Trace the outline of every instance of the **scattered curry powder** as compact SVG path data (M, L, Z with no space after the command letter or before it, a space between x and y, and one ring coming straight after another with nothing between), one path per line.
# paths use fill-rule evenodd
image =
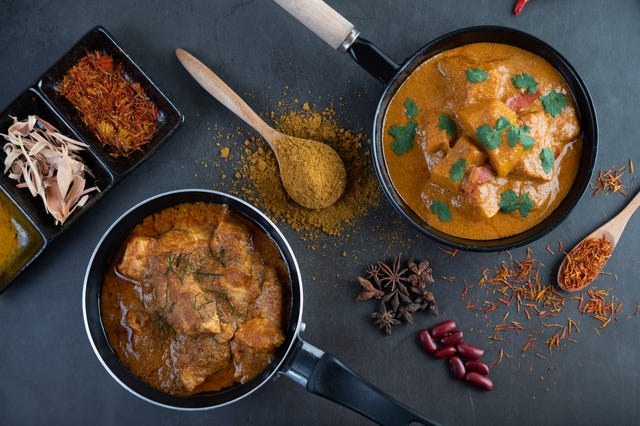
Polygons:
M12 223L11 218L5 206L0 202L0 267L2 267L12 256L18 248L18 240L17 231Z
M374 176L370 160L369 146L370 142L365 134L341 127L335 117L335 110L329 106L319 113L311 104L305 103L301 106L277 116L275 112L270 114L274 121L274 127L282 133L300 138L309 139L324 143L333 148L341 158L345 166L347 175L346 186L343 195L332 205L323 209L313 210L302 207L289 198L281 182L275 156L261 137L257 136L250 137L246 143L240 174L246 179L240 191L243 197L258 207L269 213L277 221L285 221L296 231L304 231L309 238L319 237L321 233L337 236L341 235L345 228L354 224L358 218L366 214L370 208L376 206L379 202L380 191Z

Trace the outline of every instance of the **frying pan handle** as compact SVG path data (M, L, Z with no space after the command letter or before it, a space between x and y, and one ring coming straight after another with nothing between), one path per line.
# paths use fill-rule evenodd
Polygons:
M390 82L400 66L376 47L369 41L359 38L359 32L355 29L354 25L321 0L273 0L333 48L341 52L348 52L356 62L377 79L385 85Z
M293 359L283 372L287 376L305 387L309 392L325 398L349 408L378 423L385 425L403 425L414 424L433 425L437 424L392 398L368 382L334 356L319 349L299 339L299 343L293 355Z
M342 52L346 52L350 45L357 37L359 33L355 28L354 25L321 0L273 0L333 48Z
M384 84L389 84L400 67L401 66L377 48L374 44L367 40L362 38L357 38L347 51L354 60L370 74Z

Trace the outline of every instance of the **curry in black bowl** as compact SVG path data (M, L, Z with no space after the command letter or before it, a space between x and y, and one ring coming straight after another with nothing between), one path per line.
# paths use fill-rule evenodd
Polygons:
M496 239L519 233L538 223L557 207L572 185L576 175L582 148L580 126L571 92L562 77L547 61L532 53L513 46L495 43L475 43L449 50L431 58L421 65L406 79L389 104L385 117L384 153L389 173L395 187L409 206L430 225L450 235L477 240ZM415 134L412 146L409 134Z
M156 389L176 395L189 395L226 388L236 383L246 383L263 371L273 359L275 351L285 340L288 279L286 266L275 243L254 224L224 205L204 202L178 204L148 216L132 230L118 253L110 262L101 291L101 313L103 325L111 346L124 364L131 372Z
M372 148L377 175L388 198L405 219L436 241L466 250L497 251L528 244L554 229L575 206L588 184L595 160L597 147L597 122L594 108L585 85L570 64L553 48L533 36L510 28L488 26L466 28L441 36L426 45L399 68L385 89L376 113Z

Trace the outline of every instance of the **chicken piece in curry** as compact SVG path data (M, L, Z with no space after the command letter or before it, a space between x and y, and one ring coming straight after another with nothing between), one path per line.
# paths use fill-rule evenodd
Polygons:
M509 45L493 43L475 43L449 50L428 59L409 75L394 95L385 114L383 142L385 163L392 182L398 193L414 212L434 228L451 235L471 239L497 239L523 232L543 220L558 206L573 184L579 165L582 147L580 124L572 95L564 79L552 65L537 55Z
M272 361L275 352L285 339L283 330L286 325L289 295L287 269L275 243L252 223L222 205L207 203L185 203L166 209L147 218L135 227L106 274L101 297L101 313L104 326L111 345L127 368L151 386L172 394L187 395L208 391L216 391L237 383L244 383L255 377Z

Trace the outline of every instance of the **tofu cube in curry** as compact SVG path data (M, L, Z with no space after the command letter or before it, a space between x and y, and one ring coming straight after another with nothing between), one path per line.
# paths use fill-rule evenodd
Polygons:
M513 126L520 126L520 121L516 113L505 104L497 99L493 99L468 105L457 112L459 121L461 125L467 133L473 136L478 145L482 147L487 154L490 162L498 176L504 177L508 175L520 161L526 152L520 142L513 147L507 143L507 135L508 131L503 131L499 133L500 140L498 146L494 147L489 147L479 141L477 130L482 126L488 126L494 131L498 122L501 118L506 118Z
M468 171L461 186L461 190L459 196L460 211L464 216L474 219L489 219L496 215L500 209L499 205L500 201L499 191L500 187L492 170L486 166L471 166Z
M447 95L453 109L458 109L464 106L482 101L501 98L508 78L508 70L501 65L487 62L481 62L475 61L463 55L458 56L451 56L441 59L437 64L437 68L440 73L448 82L447 89ZM468 79L467 71L480 70L485 72L488 78L483 81L473 82Z
M567 108L565 107L560 115L553 117L549 116L550 120L551 134L554 141L564 143L572 141L578 138L580 134L580 126L575 108Z
M133 236L127 243L124 254L121 261L117 266L118 272L124 276L139 282L143 277L147 265L148 253L152 244L155 240L154 238L143 236Z
M545 147L555 153L551 138L549 133L548 116L542 108L533 107L529 107L519 112L519 117L523 124L530 128L529 135L535 138L536 142L533 148L526 151L522 159L516 167L514 172L521 176L536 180L545 181L549 181L553 178L554 172L553 167L548 171L544 170L541 154Z
M425 119L422 121L421 126L424 131L425 136L423 149L428 154L432 154L438 151L449 151L453 137L449 136L446 130L440 128L440 121L442 116L452 117L452 115L444 112L441 113L436 110L427 110L424 115Z
M532 114L542 114L547 124L549 136L553 145L561 145L574 140L580 136L580 127L576 111L573 106L563 108L561 113L555 117L552 116L545 111L541 102L537 100L522 110L521 114L527 115Z
M486 158L486 154L476 146L476 144L467 136L462 136L456 141L455 145L451 148L440 162L435 165L431 171L431 178L432 182L444 188L457 192L461 186L465 171L469 167L483 164Z

